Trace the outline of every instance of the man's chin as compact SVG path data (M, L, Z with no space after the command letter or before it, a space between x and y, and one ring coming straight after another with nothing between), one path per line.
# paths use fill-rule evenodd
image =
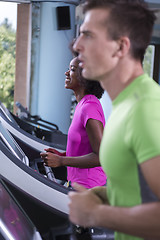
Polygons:
M90 72L85 71L83 72L82 70L82 75L85 79L93 81L98 81L90 74L88 73Z
M83 69L82 71L82 75L85 79L89 80L93 80L92 79L89 72L87 70Z

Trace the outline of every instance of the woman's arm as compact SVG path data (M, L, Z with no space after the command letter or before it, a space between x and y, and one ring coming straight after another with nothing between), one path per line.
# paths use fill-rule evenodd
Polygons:
M101 141L103 134L104 127L103 126L102 122L99 121L94 119L88 119L86 126L86 129L89 139L93 152L94 153L98 156L99 154L99 149Z
M44 161L47 166L53 167L68 166L82 168L91 168L95 167L100 166L99 157L99 151L100 143L102 138L103 132L103 124L99 121L94 119L90 119L87 121L86 128L86 129L93 152L89 154L81 156L75 157L69 157L56 154L50 151L48 151L45 153L41 154L41 157Z

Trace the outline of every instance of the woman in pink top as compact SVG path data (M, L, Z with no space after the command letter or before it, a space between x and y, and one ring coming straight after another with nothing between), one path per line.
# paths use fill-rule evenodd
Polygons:
M102 107L99 100L104 92L99 83L95 81L92 81L84 79L81 74L81 69L79 66L79 61L76 56L70 63L69 70L65 73L66 77L65 82L65 88L73 90L78 103L76 107L73 119L68 132L67 148L65 153L61 153L51 148L45 149L46 153L41 153L41 157L44 161L47 166L54 167L67 166L67 177L68 181L72 183L76 182L82 185L87 188L91 188L97 186L102 186L106 184L106 176L102 169L100 165L99 158L99 148L103 133L105 123L105 119Z

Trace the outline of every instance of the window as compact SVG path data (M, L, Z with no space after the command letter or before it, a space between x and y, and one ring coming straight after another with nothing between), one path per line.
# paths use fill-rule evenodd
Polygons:
M146 51L143 63L143 68L145 73L146 73L151 77L153 78L154 64L155 47L154 45L149 45L149 46Z
M15 75L15 71L16 41L16 34L17 12L17 3L14 3L0 2L0 99L3 104L11 111L13 111L14 99L14 91Z

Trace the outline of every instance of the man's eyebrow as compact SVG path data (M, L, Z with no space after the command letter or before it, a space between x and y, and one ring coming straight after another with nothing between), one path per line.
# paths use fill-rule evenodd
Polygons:
M82 34L86 35L91 34L91 31L87 30L80 30L80 34Z
M80 30L80 33L86 34L91 32L88 30Z

